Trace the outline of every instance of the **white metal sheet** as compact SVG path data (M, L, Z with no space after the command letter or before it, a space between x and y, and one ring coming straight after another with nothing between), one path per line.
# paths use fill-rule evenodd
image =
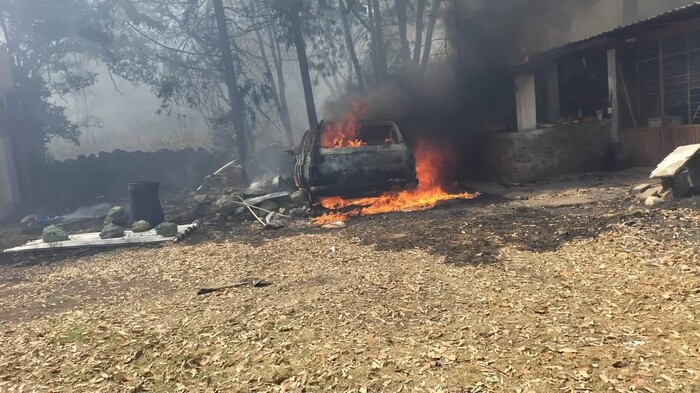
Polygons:
M98 233L91 233L70 235L70 240L62 242L50 243L44 243L41 239L32 241L22 246L4 250L5 253L15 253L46 250L56 250L76 248L120 247L120 246L167 242L173 241L178 237L162 237L157 235L154 229L147 232L139 233L135 233L131 231L125 231L125 237L114 239L101 239ZM190 228L195 227L196 224L178 226L178 232L181 236Z
M688 145L679 147L662 161L651 174L650 178L654 178L673 177L685 166L687 162L695 156L700 150L700 144L695 144L693 145Z

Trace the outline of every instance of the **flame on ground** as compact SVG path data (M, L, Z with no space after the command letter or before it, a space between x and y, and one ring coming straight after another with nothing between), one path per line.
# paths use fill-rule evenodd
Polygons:
M459 199L467 200L476 198L479 194L462 193L458 194L449 194L443 187L444 180L454 168L456 161L455 157L447 148L421 141L414 150L416 161L416 171L419 182L419 186L414 190L408 190L387 193L377 197L348 199L337 197L322 198L320 202L321 206L331 211L312 220L315 224L324 225L339 221L346 221L349 217L375 215L396 212L418 211L432 209L440 202L445 201Z

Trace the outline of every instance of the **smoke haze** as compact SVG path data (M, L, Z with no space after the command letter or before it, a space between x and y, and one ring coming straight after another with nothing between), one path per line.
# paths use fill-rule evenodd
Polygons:
M360 98L374 118L396 120L411 144L426 138L445 140L463 156L462 168L466 171L475 167L469 158L474 134L493 128L502 128L515 123L513 82L508 66L525 60L530 55L609 30L622 24L622 0L457 0L448 2L450 7L443 13L442 22L451 43L450 58L433 66L425 76L414 70L395 75L391 83L367 97ZM661 0L640 0L639 18L650 17L670 8L691 3L687 0L673 3ZM335 109L349 107L347 101Z
M466 134L484 127L485 118L503 118L504 113L490 113L510 87L493 84L502 77L506 66L523 60L529 55L608 30L622 23L622 0L450 0L441 14L438 30L447 32L450 58L432 66L426 77L414 70L406 70L399 74L385 87L363 98L374 117L396 119L409 135L445 135ZM74 121L88 124L83 127L79 146L60 140L54 140L48 148L54 158L62 159L116 149L131 150L155 150L161 148L210 147L212 143L209 126L198 112L183 107L176 110L181 116L156 115L160 102L148 88L134 86L116 77L116 86L101 66L99 82L84 94L67 97L69 111ZM298 71L289 65L285 72L288 82L291 118L297 139L305 129L306 122ZM326 86L319 84L313 87L323 110L320 117L331 119L339 116L349 105L350 99L321 105L333 96ZM665 10L692 3L686 0L639 0L639 18L649 17ZM256 131L269 140L280 140L282 136L276 127L263 121Z

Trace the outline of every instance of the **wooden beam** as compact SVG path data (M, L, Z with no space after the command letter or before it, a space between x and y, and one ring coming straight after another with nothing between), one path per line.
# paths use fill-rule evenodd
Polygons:
M607 51L608 88L609 92L609 104L612 110L612 120L611 135L612 141L616 143L619 142L619 129L620 121L619 117L618 96L617 69L617 54L615 49L611 49Z
M536 91L535 84L535 74L515 76L515 84L516 106L518 131L523 131L535 129L537 125Z
M546 84L547 92L547 121L554 123L558 122L561 118L560 101L559 76L558 64L554 63L548 71Z
M665 74L663 50L663 40L659 40L658 50L659 72L660 98L660 114L662 126L665 126L665 109L665 85L664 76Z

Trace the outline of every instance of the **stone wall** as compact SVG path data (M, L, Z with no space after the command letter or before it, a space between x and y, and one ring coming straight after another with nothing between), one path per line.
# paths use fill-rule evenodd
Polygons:
M610 134L612 122L608 121L597 123L573 124L522 132L484 134L479 140L481 160L486 177L517 182L531 182L561 175L603 170L609 164L612 146Z
M160 150L153 152L128 152L117 150L111 153L103 152L96 156L81 156L76 159L63 161L54 161L47 164L37 187L37 199L35 209L40 209L48 213L57 214L83 206L101 202L116 202L128 198L127 186L128 182L145 181L161 182L161 197L187 189L193 189L199 186L205 176L215 171L225 163L225 158L203 149L196 150L189 148L180 151Z

